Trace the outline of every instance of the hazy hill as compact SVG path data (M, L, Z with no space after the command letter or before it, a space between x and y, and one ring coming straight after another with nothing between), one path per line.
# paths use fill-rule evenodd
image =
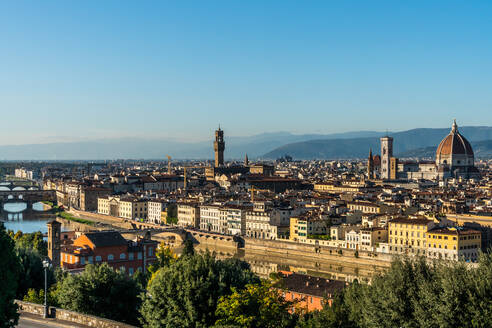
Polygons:
M333 159L356 158L366 158L371 147L374 154L380 153L380 143L378 137L367 137L365 138L333 139L322 139L312 140L287 144L277 148L265 154L263 157L272 159L280 157L287 154L296 159ZM434 129L428 129L420 128L401 132L389 133L394 139L394 153L397 155L428 147L434 151L441 140L450 132L450 128ZM488 140L492 140L492 127L460 127L459 130L470 142L475 142ZM478 146L483 147L484 154L488 152L485 144Z
M125 159L129 158L140 159L164 159L167 154L177 159L198 159L213 158L213 140L193 143L179 142L162 139L121 138L113 139L80 142L0 146L0 160L63 160L86 159ZM225 159L243 159L246 152L251 159L257 157L273 149L288 143L297 142L315 139L352 138L358 136L380 136L381 132L363 131L324 135L318 134L311 134L297 135L286 132L266 133L245 137L228 137L226 132L225 138L226 144Z
M492 140L484 140L486 141L471 142L472 147L476 158L492 158ZM435 158L436 147L426 147L424 148L420 148L412 150L398 154L399 157L404 158Z

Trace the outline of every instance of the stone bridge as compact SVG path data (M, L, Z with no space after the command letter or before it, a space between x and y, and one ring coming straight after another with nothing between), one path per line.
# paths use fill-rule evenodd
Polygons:
M3 209L3 204L10 202L26 202L29 206L36 202L45 201L49 201L56 202L56 195L55 191L49 190L9 190L11 191L4 190L0 190L0 205Z
M186 240L191 240L193 243L219 247L236 248L242 247L244 243L241 237L226 235L190 229L186 229L178 226L156 227L146 228L141 226L140 228L120 231L121 233L136 234L142 236L146 235L155 240L159 240L163 241L167 244L173 244L173 246L179 246Z
M34 182L23 182L7 181L3 181L5 182L0 182L0 187L9 188L7 189L14 190L40 190L39 186Z

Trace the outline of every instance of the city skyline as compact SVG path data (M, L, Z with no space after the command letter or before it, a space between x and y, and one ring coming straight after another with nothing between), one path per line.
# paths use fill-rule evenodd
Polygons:
M402 131L420 127L445 128L454 117L463 126L490 126L492 51L490 14L492 5L486 2L401 4L390 2L345 3L331 4L317 2L301 6L293 2L239 4L224 2L188 4L148 2L136 5L111 2L66 3L54 1L47 3L12 2L0 4L0 34L7 46L0 54L0 103L3 126L0 136L0 145L46 143L128 137L162 138L185 141L210 140L211 132L220 124L225 127L227 136L250 136L266 132L287 131L296 134L325 134L355 131Z

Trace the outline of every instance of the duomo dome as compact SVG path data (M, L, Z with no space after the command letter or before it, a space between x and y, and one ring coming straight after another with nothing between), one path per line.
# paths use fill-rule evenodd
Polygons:
M451 131L440 143L436 152L436 165L439 166L459 167L474 166L474 154L471 146L467 139L459 133L456 121L454 121Z

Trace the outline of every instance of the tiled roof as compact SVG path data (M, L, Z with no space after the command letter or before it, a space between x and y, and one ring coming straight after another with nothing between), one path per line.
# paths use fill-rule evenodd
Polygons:
M333 280L306 275L294 273L287 273L283 278L280 286L284 289L295 292L305 294L322 297L326 296L331 297L335 293L343 289L346 285L346 283L342 281Z
M97 247L120 246L127 245L127 242L118 231L101 231L99 232L91 232L83 234Z

